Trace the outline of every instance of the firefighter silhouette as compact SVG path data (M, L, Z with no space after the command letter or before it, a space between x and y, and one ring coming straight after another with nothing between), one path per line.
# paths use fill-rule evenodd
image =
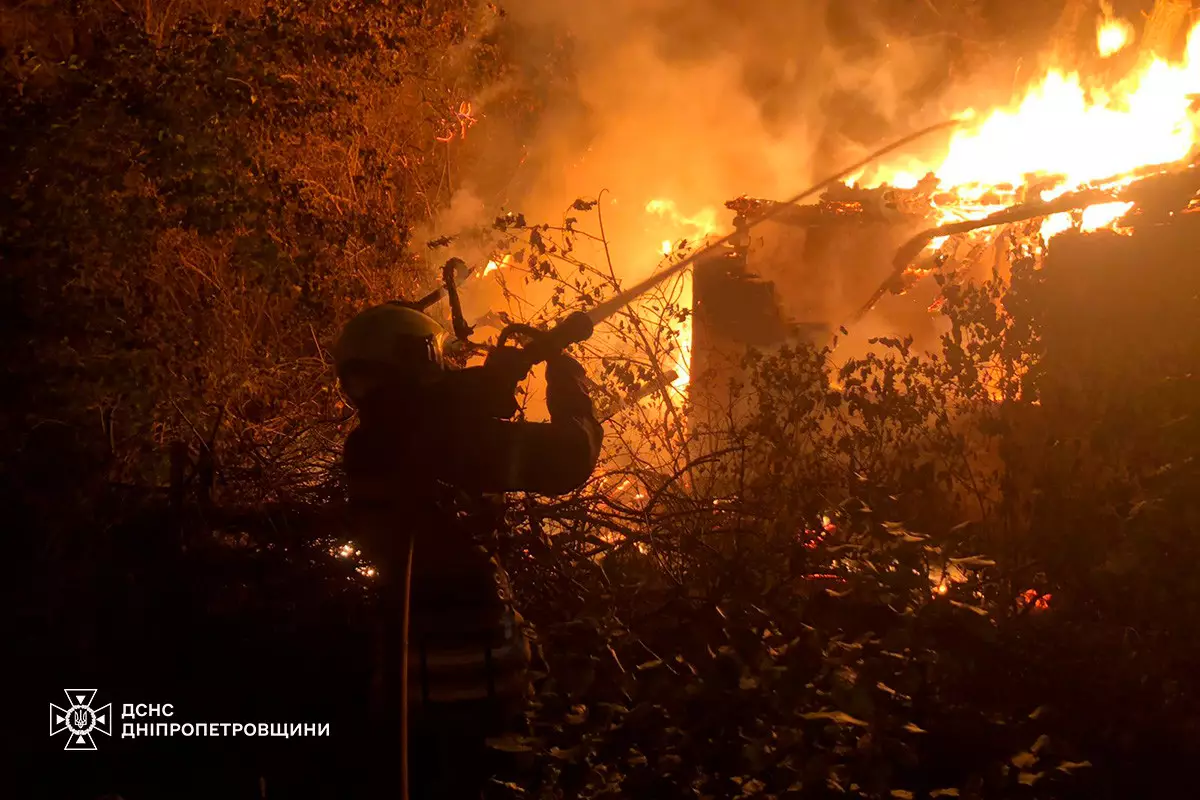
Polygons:
M396 551L411 539L411 601L408 608L409 781L413 797L478 797L485 775L485 738L503 732L523 710L531 652L523 620L514 608L506 574L482 543L502 532L502 506L498 501L504 492L567 493L587 482L597 462L602 437L581 364L560 351L544 358L549 422L514 421L517 387L532 365L519 347L494 347L481 367L451 369L445 355L446 332L436 321L412 307L393 302L365 310L347 323L333 353L343 391L358 410L359 424L345 442L344 461L352 504L367 543L381 566L382 596L398 603L395 582L404 554ZM385 612L376 664L376 710L396 708L396 642L389 629L396 616Z

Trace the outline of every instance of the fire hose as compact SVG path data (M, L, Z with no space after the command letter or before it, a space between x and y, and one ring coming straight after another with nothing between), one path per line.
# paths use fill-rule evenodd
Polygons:
M531 358L530 367L552 354L589 338L595 327L622 310L648 291L681 272L705 256L732 242L740 233L734 232L708 243L703 247L588 310L573 312L555 327L545 331L520 323L508 326L500 335L500 345L513 335L523 334L534 339L527 349ZM876 150L859 161L817 182L791 198L772 207L748 221L747 227L751 228L771 219L791 206L862 169L882 157L932 133L956 127L964 122L964 118L956 117L923 128ZM456 335L461 339L470 334L470 328L463 323L452 278L457 274L472 274L462 261L455 258L448 261L443 271L447 288L435 290L420 301L420 308L426 308L446 295L450 295Z
M547 331L522 323L509 324L499 335L497 346L503 346L513 337L522 336L528 341L520 350L524 357L523 365L530 369L572 345L585 341L593 334L595 326L607 320L650 290L676 275L703 257L732 242L740 234L736 232L722 237L588 310L573 312ZM397 613L400 625L399 726L399 784L401 800L408 800L408 762L409 614L414 536L406 529L406 540L400 547L402 558ZM749 221L749 228L771 219L782 210L851 175L880 158L934 132L958 126L965 120L957 117L923 128L875 151L860 161L814 184L787 201L766 211ZM449 297L455 334L464 343L472 332L462 315L456 284L473 273L462 260L452 257L443 268L443 285L411 305L423 311L444 297Z
M966 121L960 117L940 122L917 131L873 152L858 162L814 184L793 197L770 208L748 221L747 228L752 228L771 219L802 200L850 176L882 157L915 141L938 131L958 126ZM651 289L677 274L707 255L732 242L741 232L734 232L709 243L663 270L654 274L632 287L621 292L586 312L594 325L606 320Z

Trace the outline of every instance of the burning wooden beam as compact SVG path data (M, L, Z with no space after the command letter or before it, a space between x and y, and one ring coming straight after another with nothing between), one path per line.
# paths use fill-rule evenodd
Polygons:
M936 188L936 179L929 177L910 190L887 186L868 190L836 183L815 204L797 205L743 197L725 203L736 215L733 228L741 233L731 247L697 263L693 281L693 333L691 395L693 406L703 406L707 397L719 409L727 399L715 397L731 380L743 379L741 359L748 347L770 351L788 342L822 344L834 332L837 323L861 303L862 290L890 273L894 249L919 229L932 225L930 195ZM758 223L751 234L748 226ZM769 213L769 221L758 222Z
M845 324L858 323L888 292L897 289L901 277L919 255L936 239L992 227L1042 218L1065 212L1080 211L1097 205L1111 203L1133 203L1139 208L1130 214L1160 221L1187 206L1191 199L1200 189L1200 170L1191 164L1178 165L1158 165L1140 170L1129 176L1116 176L1098 183L1100 187L1068 193L1052 200L1017 204L981 218L942 225L922 231L898 249L893 261L893 271ZM1141 176L1131 182L1124 182L1135 175Z
M1181 41L1188 28L1192 12L1192 0L1156 0L1143 28L1140 48L1141 52L1150 56L1165 57L1177 56Z

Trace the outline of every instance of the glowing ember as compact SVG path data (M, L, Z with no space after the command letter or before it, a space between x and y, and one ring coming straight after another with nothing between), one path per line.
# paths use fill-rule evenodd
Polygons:
M1130 23L1121 19L1110 19L1102 16L1098 25L1097 34L1097 48L1100 55L1105 58L1115 54L1125 48L1133 38L1134 30Z
M456 138L465 139L467 129L475 124L477 120L472 113L472 106L470 102L464 100L453 115L453 120L442 120L443 133L435 138L439 142L447 143Z
M1036 612L1044 611L1049 609L1052 596L1050 593L1042 594L1034 589L1029 589L1021 594L1020 599L1023 606L1033 605L1032 610Z

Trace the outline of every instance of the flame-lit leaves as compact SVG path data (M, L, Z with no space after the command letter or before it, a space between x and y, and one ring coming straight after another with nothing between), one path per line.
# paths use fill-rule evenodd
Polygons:
M575 226L579 221L578 217L566 215L563 220L561 253L565 256L575 251L577 237L580 233ZM570 209L582 212L591 212L596 206L598 201L578 198L571 204ZM579 271L585 270L582 263Z
M970 400L997 399L1013 400L1023 395L1028 373L1040 350L1032 319L1033 308L1029 305L1030 290L1041 279L1030 258L1014 260L1011 279L1004 281L998 275L983 283L962 284L946 283L940 312L950 320L951 330L942 337L942 379L956 382L956 393Z
M633 392L654 378L654 372L648 365L639 363L623 358L602 358L601 363L602 375L607 385L615 384L618 397L626 395Z
M465 141L467 129L473 126L477 121L472 112L472 104L468 101L462 101L448 119L442 119L440 123L441 133L435 137L436 142L447 143L457 138Z
M1044 789L1052 789L1053 785L1068 786L1073 783L1072 776L1077 772L1090 769L1093 765L1088 760L1073 760L1070 753L1056 747L1052 738L1045 733L1037 736L1031 745L1012 756L1009 762L1010 768L1004 768L1003 772L1010 783L1028 787L1037 786ZM1021 726L1027 729L1028 725Z
M530 230L528 239L531 250L529 257L530 261L530 267L534 264L535 254L544 256L548 251L548 245L538 227L536 225Z
M825 753L824 768L839 780L859 782L870 795L886 794L896 782L896 774L916 766L919 738L926 735L926 729L913 722L912 694L921 690L924 680L922 658L889 649L884 638L868 634L855 637L835 635L830 638L822 655L823 669L810 680L821 706L798 713L809 753Z
M890 536L897 537L900 541L908 543L917 543L926 541L928 537L909 531L904 524L897 522L885 522L882 523L882 527Z
M493 228L502 233L506 233L510 230L515 229L519 230L527 228L527 223L523 214L513 212L509 212L498 216L494 219Z
M54 33L31 34L28 47L6 40L22 92L7 92L0 103L10 134L12 220L4 238L24 255L6 259L6 274L23 283L26 269L42 292L29 298L65 312L35 316L60 320L29 339L50 342L29 364L57 370L59 344L69 332L72 342L70 388L49 376L31 376L30 384L69 400L41 411L81 431L96 428L106 458L106 479L131 485L157 481L154 453L175 435L192 438L186 418L202 428L209 404L230 406L221 437L225 496L284 499L313 490L336 457L346 418L325 358L341 323L355 310L412 288L420 274L407 249L424 249L408 239L415 224L437 205L442 165L437 156L410 146L409 140L428 143L433 131L415 97L424 96L441 109L454 107L425 55L450 46L456 11L437 21L359 4L352 10L268 3L262 14L223 13L202 21L191 4L167 3L143 26L114 3L81 16L65 8ZM96 408L117 408L113 425L95 425ZM31 122L65 115L81 124L48 126ZM16 23L6 17L6 26L42 32L34 17ZM52 58L42 43L58 39L69 52ZM386 105L389 124L365 124ZM416 185L432 187L428 196L406 189Z
M546 279L553 280L560 280L560 274L552 261L546 257L536 261L532 261L532 256L529 268L529 276L530 280L537 281Z
M777 436L798 425L805 429L816 422L814 414L828 393L828 381L823 368L823 355L809 348L796 348L786 345L770 356L752 349L744 355L743 366L750 371L751 382L760 402L755 420L750 430L770 436Z
M932 538L884 515L891 500L883 496L875 506L848 503L829 513L838 521L808 558L856 562L837 592L820 591L798 606L780 602L791 590L761 579L758 568L732 556L718 560L722 582L709 585L700 571L691 575L690 600L683 601L672 591L654 591L642 576L636 590L655 609L621 635L592 641L571 639L570 648L590 648L590 658L568 650L556 658L585 678L591 700L574 694L546 701L534 716L545 739L546 786L562 781L588 798L606 791L674 796L681 788L712 795L747 793L782 796L792 787L837 785L873 796L902 796L930 750L964 734L943 728L942 711L926 716L929 699L938 696L948 671L959 668L944 661L952 648L981 647L986 637L973 632L973 626L988 626L987 619L944 603L942 618L906 608L903 569L922 565ZM617 560L606 560L601 602L607 607L624 607L629 589ZM969 786L969 768L956 766L944 774L941 785ZM761 533L755 543L756 558L771 545ZM775 517L788 513L786 502L770 506ZM750 497L739 497L720 507L735 509ZM881 536L894 544L891 550L873 544ZM730 747L729 730L741 734L736 747ZM605 702L620 706L602 713Z
M887 787L896 769L910 767L916 758L912 738L925 735L926 723L912 717L911 697L922 688L922 667L906 653L915 643L902 617L889 626L860 615L865 606L837 599L811 612L818 628L772 620L764 609L738 601L713 609L703 602L670 605L661 622L643 622L640 637L658 629L653 653L629 633L609 641L628 665L621 688L629 697L613 715L597 715L601 703L589 703L586 714L575 704L561 702L554 741L546 755L558 778L568 774L597 790L608 784L597 765L620 770L623 794L667 777L707 793L750 787L756 793L780 793L806 780ZM730 748L721 731L741 730L741 748ZM669 621L682 615L694 622L683 632ZM582 744L587 761L581 777L574 766ZM593 688L602 682L602 660L595 665ZM669 640L661 638L668 628L674 629ZM668 640L675 651L659 649ZM872 636L865 628L883 632Z

